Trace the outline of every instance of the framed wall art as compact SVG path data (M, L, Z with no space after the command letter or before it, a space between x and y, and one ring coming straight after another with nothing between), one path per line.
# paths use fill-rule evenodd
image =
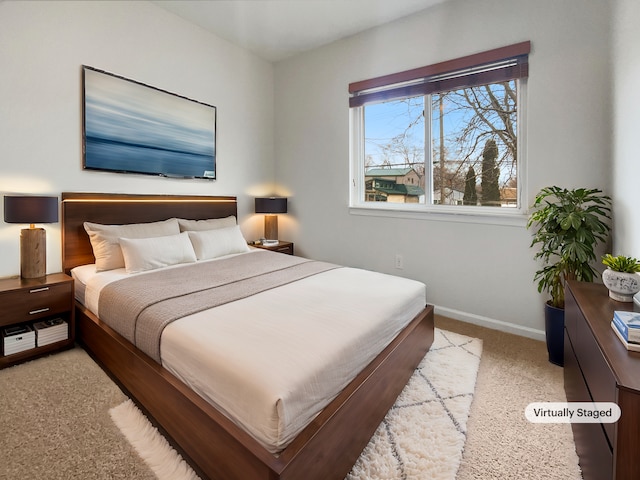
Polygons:
M133 173L178 178L216 179L216 107L87 66L83 66L83 169L126 173Z

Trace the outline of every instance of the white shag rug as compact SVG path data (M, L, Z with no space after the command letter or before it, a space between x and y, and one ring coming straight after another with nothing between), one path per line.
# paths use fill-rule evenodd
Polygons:
M413 479L454 480L461 461L466 437L466 425L473 397L482 348L483 341L435 328L435 336L433 345L390 410L345 480L388 480ZM139 454L160 480L198 480L197 475L159 432L149 422L130 399L109 411L112 419Z

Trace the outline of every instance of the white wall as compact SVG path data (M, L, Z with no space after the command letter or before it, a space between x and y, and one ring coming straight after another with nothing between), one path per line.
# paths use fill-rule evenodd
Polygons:
M290 195L291 220L286 221L284 234L296 243L296 252L316 258L417 278L427 284L428 298L443 313L472 322L483 323L541 338L543 329L543 296L538 294L532 279L537 266L529 249L530 237L523 217L517 226L459 223L425 219L418 220L350 215L348 207L349 186L348 83L413 68L526 40L532 40L527 107L527 196L529 205L540 187L555 184L571 188L580 186L610 189L610 80L608 75L610 47L610 2L606 0L450 0L424 12L276 64L276 176L283 192ZM395 253L404 255L404 270L393 269Z
M614 253L640 258L640 218L639 214L640 202L639 186L640 172L640 145L638 140L640 103L640 31L637 26L640 15L640 4L635 0L619 0L616 4L613 29L614 46L613 50L614 66L614 81L613 85L614 99L613 135L614 155L613 195L614 199Z
M430 10L282 62L275 67L147 2L24 2L0 0L0 193L58 194L63 191L86 191L238 195L243 230L250 239L261 232L260 217L252 215L252 196L274 191L291 196L290 214L280 218L281 237L296 241L296 251L307 256L418 278L427 284L429 300L445 313L465 320L496 325L534 336L541 334L543 297L537 293L531 277L536 269L523 221L513 226L355 216L348 212L348 131L347 86L350 82L420 66L525 40L532 40L528 94L528 200L544 185L600 187L610 191L611 125L609 64L611 0L451 0ZM218 180L214 182L176 180L83 171L81 152L81 68L82 63L218 106ZM634 116L640 96L633 94L638 52L618 46L615 57L636 59L635 67L616 62L616 81L630 96L616 97L615 191L634 194ZM640 224L632 221L634 200L624 200L616 193L616 249L640 256ZM0 277L19 273L19 226L0 224ZM632 21L639 16L635 0L619 0L615 41L639 43ZM60 271L60 227L50 224L48 231L48 272ZM404 270L393 269L395 253L404 255Z
M260 219L252 213L252 196L272 193L274 176L273 65L147 2L38 2L0 1L0 193L59 194L64 191L238 195L240 217L245 234L252 239L261 231ZM81 68L83 64L98 68L203 102L217 106L217 181L164 179L137 175L82 171ZM19 271L19 226L0 223L0 276L17 275ZM47 225L48 272L61 271L60 224Z

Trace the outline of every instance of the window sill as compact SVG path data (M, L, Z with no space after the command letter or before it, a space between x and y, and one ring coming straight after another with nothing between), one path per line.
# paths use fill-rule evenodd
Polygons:
M425 209L390 208L388 207L383 208L372 206L349 206L349 214L356 215L380 217L403 218L419 220L497 225L527 228L526 227L528 216L520 211L498 212L481 211L473 212L467 209L459 210L462 207L455 207L447 208L437 207L433 209Z

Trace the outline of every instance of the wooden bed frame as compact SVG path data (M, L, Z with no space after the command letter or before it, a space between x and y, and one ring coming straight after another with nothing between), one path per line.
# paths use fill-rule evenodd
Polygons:
M433 342L434 326L433 307L428 305L298 436L279 456L272 455L254 439L166 370L97 318L82 305L76 301L77 339L92 356L120 385L162 431L202 478L250 480L316 480L344 479L425 354ZM193 219L219 218L237 214L236 197L100 194L66 193L62 194L62 217L63 269L68 273L73 267L95 262L89 240L83 228L84 221L108 224L119 224L158 221L173 217Z

